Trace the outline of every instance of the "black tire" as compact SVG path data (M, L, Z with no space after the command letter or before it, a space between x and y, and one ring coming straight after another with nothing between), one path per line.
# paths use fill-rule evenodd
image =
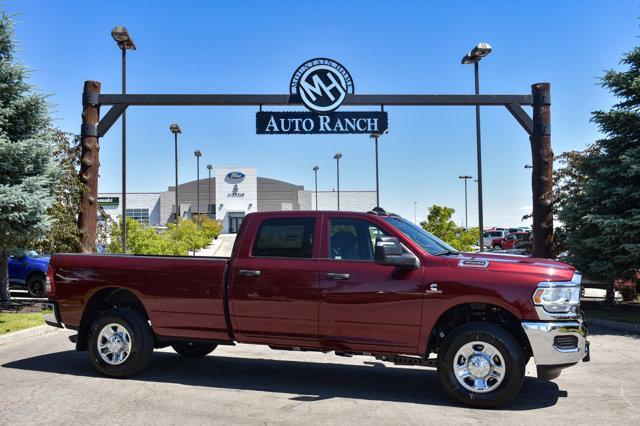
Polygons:
M30 296L36 298L42 298L46 296L46 283L45 276L40 274L32 274L27 281L27 289Z
M182 356L187 357L202 357L207 355L213 351L218 345L214 344L199 342L186 341L184 342L177 342L171 345L175 352L176 352Z
M91 362L100 372L108 376L123 378L137 374L149 365L154 349L154 334L146 319L139 313L133 310L124 308L114 308L100 314L91 326L88 339L88 350ZM97 346L100 333L104 327L115 323L125 328L130 337L130 350L126 358L122 363L115 365L106 362L100 354Z
M498 244L496 246L495 244L492 248L495 250L502 250L502 246Z
M524 381L526 361L526 357L517 341L505 329L494 324L481 322L472 322L460 326L452 331L445 339L442 344L437 363L438 377L441 385L449 397L458 402L473 407L487 408L502 405L512 400L519 392ZM475 341L485 342L494 346L500 353L504 359L505 371L502 381L495 389L485 393L475 392L464 387L457 379L454 372L454 358L459 349L466 344Z

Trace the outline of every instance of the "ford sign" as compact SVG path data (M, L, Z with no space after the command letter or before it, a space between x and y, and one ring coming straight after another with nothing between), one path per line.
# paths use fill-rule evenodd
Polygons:
M243 181L245 177L245 174L239 171L234 171L227 173L225 177L225 181L228 183L238 183Z

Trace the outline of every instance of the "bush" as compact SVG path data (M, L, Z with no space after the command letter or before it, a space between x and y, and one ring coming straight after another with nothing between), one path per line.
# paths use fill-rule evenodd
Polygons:
M156 255L168 255L187 256L189 252L203 248L210 244L211 240L219 235L223 225L218 221L207 218L200 220L200 226L190 219L181 219L178 225L169 223L166 230L162 231L146 226L131 218L127 218L127 252L133 254ZM122 253L121 238L122 221L112 223L109 234L111 240L107 250L111 253Z
M636 283L632 280L621 279L614 282L614 289L620 292L622 296L624 301L634 301L638 296L638 292Z
M218 237L222 230L223 225L221 221L212 219L208 217L204 217L200 219L200 228L201 230L207 238L209 242L213 239Z

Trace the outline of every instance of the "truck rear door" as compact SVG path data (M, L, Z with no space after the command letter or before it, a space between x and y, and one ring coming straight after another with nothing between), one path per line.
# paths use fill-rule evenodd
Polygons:
M318 346L318 260L319 250L318 237L321 224L315 213L301 213L297 216L272 214L256 216L245 222L246 228L242 229L231 271L229 286L231 318L235 336L241 342L314 347Z

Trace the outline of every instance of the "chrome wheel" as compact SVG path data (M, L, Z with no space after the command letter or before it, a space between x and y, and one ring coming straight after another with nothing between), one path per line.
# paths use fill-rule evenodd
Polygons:
M468 390L479 393L485 393L495 390L502 382L505 376L506 369L504 358L497 348L488 343L480 341L473 341L466 344L459 349L453 359L453 369L456 378L461 385Z
M131 340L129 332L123 325L115 323L111 323L103 327L98 336L97 343L98 352L103 361L111 365L119 365L126 361L131 351Z

